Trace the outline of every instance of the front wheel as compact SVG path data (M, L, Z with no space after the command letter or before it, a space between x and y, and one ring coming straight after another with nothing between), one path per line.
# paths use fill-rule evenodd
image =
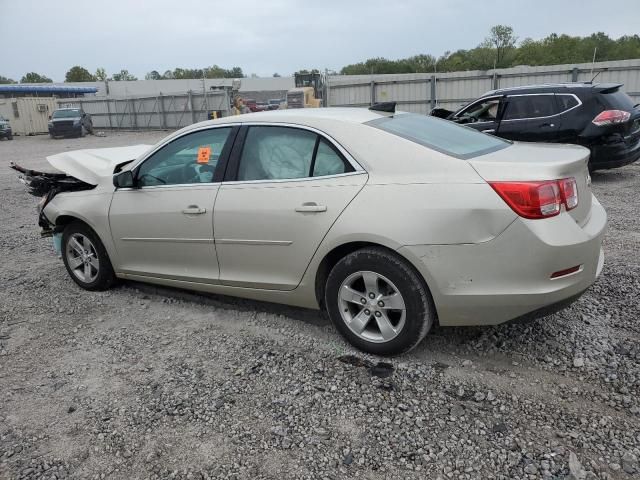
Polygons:
M85 223L75 222L70 224L65 228L62 238L63 261L70 276L79 286L87 290L106 290L115 282L115 275L107 253L102 243L96 234Z
M81 127L79 136L81 137L85 137L87 133L87 131L84 125L82 126Z
M365 248L352 253L340 260L333 268L328 277L325 290L325 303L327 311L333 323L343 336L354 346L369 353L380 355L394 355L409 351L420 343L429 331L435 319L435 311L429 291L423 279L403 258L382 248Z

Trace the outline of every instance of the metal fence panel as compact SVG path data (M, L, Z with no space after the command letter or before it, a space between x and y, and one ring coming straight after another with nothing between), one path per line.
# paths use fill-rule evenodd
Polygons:
M189 92L184 94L150 96L133 98L100 98L94 97L58 100L58 104L68 106L72 104L79 107L91 115L94 127L98 129L178 129L207 119L209 110L221 111L223 116L229 114L228 97L227 93L223 91L218 92L198 93Z
M595 83L622 83L624 91L636 101L640 101L640 59L619 61L599 62L592 64L574 64L530 67L524 66L486 71L453 72L433 74L424 73L416 74L388 74L333 76L328 77L327 82L329 92L327 106L367 106L374 102L396 101L400 110L427 113L436 105L444 108L455 109L493 89L544 83L562 83L575 81L588 82L597 74ZM436 75L434 99L431 98L431 77Z

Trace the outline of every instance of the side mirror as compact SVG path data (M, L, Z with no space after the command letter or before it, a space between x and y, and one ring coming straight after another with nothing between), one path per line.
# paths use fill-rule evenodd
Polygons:
M135 182L133 173L130 169L119 173L113 176L113 183L116 188L135 188Z
M52 116L50 115L48 115L48 120L51 120L52 118Z

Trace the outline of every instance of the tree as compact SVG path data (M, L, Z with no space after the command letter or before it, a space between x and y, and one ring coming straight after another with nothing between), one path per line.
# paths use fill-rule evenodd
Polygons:
M30 72L26 74L21 78L21 83L52 83L51 79L43 75L41 75L35 72Z
M111 80L116 81L134 81L138 79L133 75L129 73L127 69L123 69L118 73L113 74Z
M489 37L486 38L484 42L477 47L480 48L495 49L495 63L496 67L503 67L508 66L505 60L507 56L512 52L516 45L517 39L514 35L512 27L504 25L496 25L491 28Z
M153 70L145 75L145 80L158 80L162 79L162 76L155 70Z
M95 75L96 80L101 81L106 81L107 79L107 74L105 69L103 68L98 68L96 71L94 77Z
M79 66L73 66L70 70L66 72L65 78L65 82L89 82L97 80L88 70L83 67Z
M16 82L16 81L10 78L0 75L0 84L15 84Z
M276 78L281 77L281 76L280 74L276 72L276 73L273 74L273 77Z

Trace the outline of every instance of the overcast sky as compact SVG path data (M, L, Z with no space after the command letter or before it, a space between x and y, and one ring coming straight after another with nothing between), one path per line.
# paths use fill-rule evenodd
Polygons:
M485 38L491 26L501 24L511 25L519 38L541 38L553 32L583 36L600 30L613 37L640 32L640 0L617 0L613 2L598 0L330 0L253 0L249 1L187 0L0 0L0 36L3 40L0 74L19 80L25 72L34 71L47 75L55 81L63 81L65 73L73 65L82 65L92 72L103 66L109 74L125 69L142 79L151 70L163 71L177 67L195 68L216 64L225 68L240 66L247 75L271 76L275 71L284 76L302 68L340 69L344 65L379 56L395 59L421 53L439 55L448 50L472 48Z

